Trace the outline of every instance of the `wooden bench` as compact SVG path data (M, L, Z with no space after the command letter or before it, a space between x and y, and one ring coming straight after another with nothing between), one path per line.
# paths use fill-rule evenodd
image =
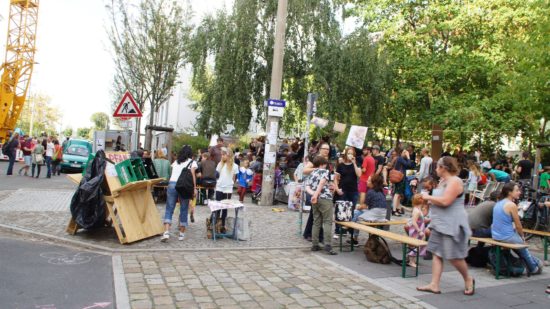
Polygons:
M535 230L527 229L523 229L523 232L526 233L533 234L539 236L543 239L543 245L544 257L544 261L547 261L548 259L548 246L549 244L548 239L550 236L550 232Z
M353 222L346 222L338 221L335 223L348 228L365 232L385 238L393 240L398 242L402 244L402 277L406 279L407 255L408 251L406 246L416 247L416 248L427 245L426 241L395 233L383 230L370 226ZM416 256L416 268L414 277L418 277L419 253ZM340 229L340 251L342 251L342 229ZM353 240L351 243L351 249L353 252ZM389 222L385 222L386 226Z
M357 223L359 223L368 226L377 226L396 225L403 225L407 224L407 220L397 220L393 221L379 222L375 222L361 221Z
M500 274L501 252L501 248L515 250L519 249L528 248L528 245L524 244L514 244L502 242L490 238L470 237L470 240L475 240L473 241L481 242L492 245L496 247L496 258L497 258L496 262L495 277L497 280L500 279ZM509 277L509 268L507 276Z

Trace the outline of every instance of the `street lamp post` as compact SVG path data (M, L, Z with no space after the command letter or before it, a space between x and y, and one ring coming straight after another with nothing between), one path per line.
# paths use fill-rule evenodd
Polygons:
M274 49L273 61L270 91L270 99L281 99L282 84L283 63L287 10L287 0L279 0L278 5ZM273 204L274 186L274 178L275 162L273 162L273 155L276 162L276 152L277 148L276 141L270 141L268 137L265 146L263 172L262 191L260 205L268 206ZM267 115L266 132L269 135L277 135L279 124L279 118Z

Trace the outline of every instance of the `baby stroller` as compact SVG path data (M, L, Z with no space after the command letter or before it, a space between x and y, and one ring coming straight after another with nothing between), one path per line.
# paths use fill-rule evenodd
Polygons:
M263 173L255 173L253 177L251 188L252 192L252 201L256 203L261 199L262 187L262 181ZM282 174L281 170L277 169L276 168L274 178L274 185L275 189L273 197L273 204L276 204L277 200L275 198L277 195L279 190L283 190L282 187Z

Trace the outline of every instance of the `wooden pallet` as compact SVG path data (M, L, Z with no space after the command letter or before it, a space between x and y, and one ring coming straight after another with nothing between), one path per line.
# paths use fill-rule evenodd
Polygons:
M120 182L116 176L105 176L105 185L108 190L104 195L106 203L106 221L110 221L111 225L114 227L118 238L121 244L126 244L161 234L164 232L160 217L151 193L151 187L165 179L160 179L146 180L134 182L121 186ZM72 217L66 230L69 234L74 235L80 228L76 223ZM83 176L79 174L66 175L72 181L78 184Z

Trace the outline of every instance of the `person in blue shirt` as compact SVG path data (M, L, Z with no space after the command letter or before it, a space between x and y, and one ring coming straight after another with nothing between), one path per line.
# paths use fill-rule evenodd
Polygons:
M501 170L494 169L490 169L487 173L488 177L489 177L494 181L508 183L511 181L510 175L507 173Z
M515 244L525 244L525 239L521 222L518 213L518 207L513 201L519 199L521 192L518 185L512 182L505 184L502 189L499 202L496 203L493 209L493 220L491 230L492 238L498 241ZM526 248L515 250L527 264L530 274L539 274L542 272L543 264L539 259L530 254L529 250Z
M239 201L242 203L244 200L244 198L248 188L249 188L252 181L253 176L253 172L249 167L249 160L246 159L241 161L241 166L240 164L238 175L237 173L238 187Z

